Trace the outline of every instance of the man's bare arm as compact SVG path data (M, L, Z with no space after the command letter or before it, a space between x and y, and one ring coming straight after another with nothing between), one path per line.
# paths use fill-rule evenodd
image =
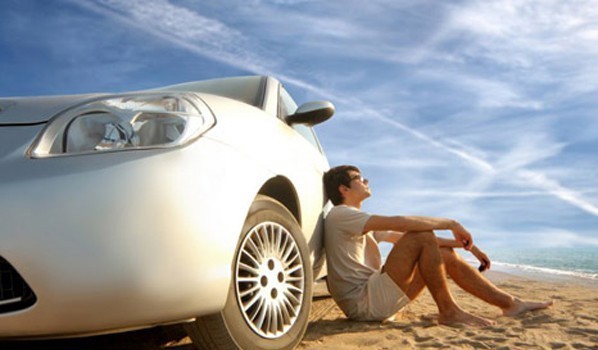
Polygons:
M390 231L373 231L374 237L377 242L382 242L397 243L404 234L404 232ZM490 268L491 262L488 256L476 246L472 245L470 252L477 258L480 263L480 267L478 268L480 272L486 270ZM441 237L436 237L437 242L439 247L459 248L463 248L464 246L462 243L454 239L450 239Z
M480 263L479 270L481 272L490 268L491 262L488 256L475 245L473 245L469 251L477 258ZM437 237L437 240L439 247L460 248L464 245L456 240L443 238L441 237Z
M364 232L375 231L396 231L401 232L420 231L443 230L449 230L457 224L456 221L449 219L418 216L385 216L373 215L366 223L364 227Z
M404 234L403 232L389 231L374 231L374 237L377 242L397 243Z
M391 231L374 231L374 237L377 242L381 242L396 243L404 236L404 232ZM437 242L439 247L462 248L463 244L454 239L450 239L441 237L436 237Z
M463 246L463 244L458 241L454 239L450 239L439 237L437 237L438 246L441 247L458 248L462 248Z
M374 231L374 237L377 242L381 242L396 243L404 236L404 232L391 231ZM449 239L440 237L436 237L437 242L439 247L462 248L463 244L454 239Z
M366 223L364 227L364 232L375 231L388 231L411 232L442 230L451 230L456 240L462 243L465 249L469 250L473 244L472 236L463 226L456 221L451 219L429 217L417 216L383 216L373 215Z

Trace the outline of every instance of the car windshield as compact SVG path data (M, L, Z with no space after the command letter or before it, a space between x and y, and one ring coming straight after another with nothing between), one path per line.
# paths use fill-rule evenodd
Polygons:
M247 77L239 77L220 79L209 80L175 85L159 89L162 90L189 91L212 94L237 100L254 106L259 108L263 108L263 98L265 87L266 78L261 76L249 76Z

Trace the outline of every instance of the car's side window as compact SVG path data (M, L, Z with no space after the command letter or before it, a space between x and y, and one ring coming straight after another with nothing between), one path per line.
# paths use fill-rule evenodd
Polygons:
M284 119L289 115L294 113L298 107L296 103L284 87L280 86L279 96L278 101L278 106L279 118Z
M283 120L289 115L293 114L297 110L297 105L288 92L281 86L280 88L278 106L278 117ZM322 152L322 150L318 140L314 133L313 128L306 125L300 124L293 124L292 127L294 129L316 148L318 151Z

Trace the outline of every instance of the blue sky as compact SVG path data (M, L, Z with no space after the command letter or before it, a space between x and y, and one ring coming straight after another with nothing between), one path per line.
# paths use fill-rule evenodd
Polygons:
M439 1L378 0L364 1L264 0L198 1L184 0L3 0L0 27L0 96L17 96L129 91L209 78L254 74L271 74L282 80L300 103L318 99L329 99L338 107L336 117L316 129L332 165L350 163L360 166L375 194L363 208L373 213L427 215L456 218L471 230L481 246L588 246L598 248L598 116L598 4L594 1L529 0Z

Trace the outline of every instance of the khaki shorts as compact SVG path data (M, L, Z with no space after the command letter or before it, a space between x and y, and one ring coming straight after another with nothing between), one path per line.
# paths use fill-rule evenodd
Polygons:
M407 305L411 301L408 297L396 284L387 273L378 271L370 276L365 290L365 294L357 307L357 312L351 317L357 320L370 321L383 321L392 318L398 312Z

